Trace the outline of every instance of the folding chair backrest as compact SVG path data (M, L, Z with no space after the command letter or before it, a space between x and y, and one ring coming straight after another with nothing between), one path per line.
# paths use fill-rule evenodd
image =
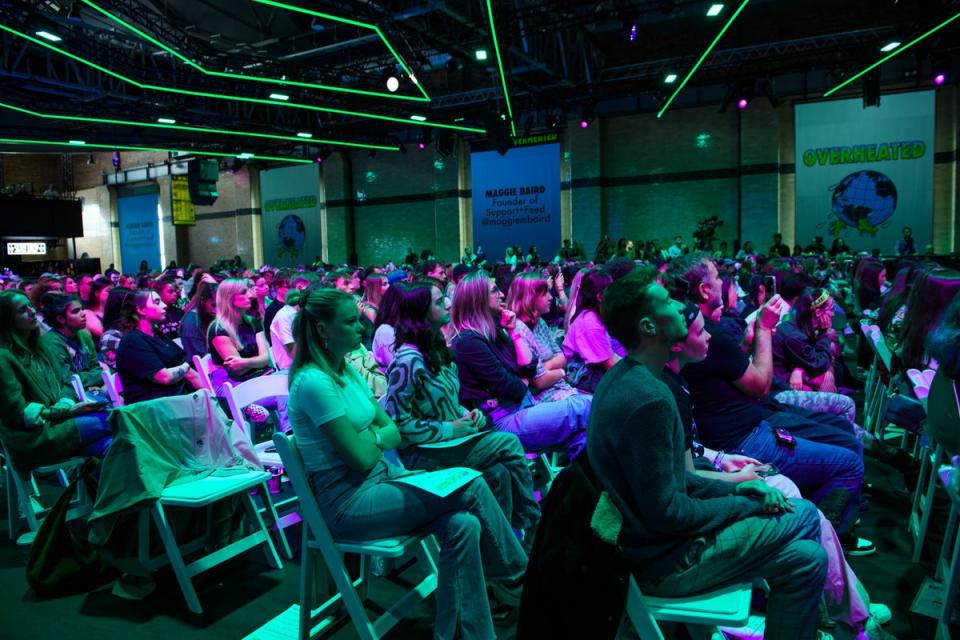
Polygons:
M924 399L929 393L929 383L924 375L924 373L916 369L908 369L906 374L912 385L914 394L918 399Z
M342 563L342 558L335 545L334 539L325 522L308 479L304 465L293 436L288 436L282 433L274 433L273 442L282 461L295 492L299 499L299 510L307 529L304 534L310 542L315 542L328 564Z
M81 379L78 374L73 374L71 377L71 385L76 396L78 402L82 402L86 400L86 396L84 387Z
M122 397L122 389L118 373L103 371L102 376L105 388L108 396L115 407L124 405L124 401Z
M260 376L243 382L234 387L230 381L223 384L223 394L226 399L233 419L238 425L242 425L249 435L250 431L244 418L243 409L249 405L268 398L277 397L285 397L289 395L288 377L287 373Z
M208 353L201 358L198 354L193 356L193 365L199 376L202 385L213 394L215 395L215 390L209 375L213 365L212 358Z

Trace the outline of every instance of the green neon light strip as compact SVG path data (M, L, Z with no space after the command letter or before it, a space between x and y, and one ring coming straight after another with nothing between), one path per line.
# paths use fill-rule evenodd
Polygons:
M266 156L246 153L242 154L221 153L191 150L185 150L154 148L133 146L114 145L91 143L76 144L65 141L58 141L0 138L0 144L19 144L68 147L73 148L89 148L124 151L139 151L165 153L180 153L198 156L204 156L222 158L234 158L243 155L243 159L253 159L302 164L313 164L314 160L301 159L278 156Z
M308 139L310 143L323 144L331 144L341 146L389 151L398 151L399 147L328 139L311 138L307 139L302 137L229 130L172 124L168 124L79 116L73 116L41 113L13 105L0 102L0 107L40 118L78 122L86 122L102 124L112 124L185 131L212 134L237 136L297 142L302 144Z
M851 83L895 56L900 54L909 48L960 18L960 13L958 13L910 42L895 49L887 55L865 69L841 83L825 93L823 97L828 97L837 91Z
M142 83L64 50L52 44L25 34L0 23L0 29L69 58L141 89L192 96L293 108L338 114L353 117L393 122L410 125L431 127L483 134L487 132L483 129L428 121L418 122L398 117L289 102L236 96L178 89Z
M682 90L717 44L749 2L751 0L744 0L737 10L731 16L724 26L708 47L703 53L684 79L657 114L657 119L661 118L675 98Z
M496 32L494 20L492 4L491 0L486 0L490 29L497 61L499 69L502 87L511 127L512 134L515 138L517 134L513 116L512 107L509 96L500 49Z
M209 76L222 77L244 81L299 87L303 88L346 93L420 102L429 102L430 98L418 83L414 83L422 95L418 96L409 96L390 93L346 88L329 85L246 75L208 70L169 46L151 36L137 27L125 21L118 16L99 6L90 0L81 0L88 6L170 54L191 67ZM398 62L406 68L393 48L374 25L357 24L377 31L381 38ZM353 23L353 21L326 15L327 19L343 22ZM277 6L279 4L270 2L269 4Z

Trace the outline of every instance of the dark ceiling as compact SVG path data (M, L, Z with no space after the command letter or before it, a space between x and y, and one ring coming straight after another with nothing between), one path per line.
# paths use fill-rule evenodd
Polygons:
M357 1L257 0L0 0L2 51L0 103L62 118L43 118L0 107L0 136L8 138L76 139L107 144L253 151L264 154L310 157L319 151L318 138L394 145L455 130L432 127L431 122L478 130L510 124L495 116L507 111L492 39L487 0L365 0ZM707 17L710 0L557 0L490 0L517 133L540 131L585 112L607 115L656 110L677 86L663 83L668 72L684 76L743 0L728 1L718 17ZM751 0L670 109L721 102L724 96L747 93L815 97L881 57L880 48L889 41L908 42L960 11L959 0ZM945 70L954 83L960 32L960 19L881 67L883 85L930 85L932 70ZM151 123L168 116L184 125L295 137L297 132L312 132L315 141L303 142L76 121L76 116ZM53 45L76 58L53 51L14 32L36 39L38 30L63 38ZM385 82L391 74L400 80L399 92L389 95ZM272 92L289 96L288 105L269 98ZM426 101L407 73L411 71L430 100ZM424 126L410 120L411 114L429 118ZM457 136L483 137L475 131L457 131ZM487 61L477 61L477 49L488 52ZM328 85L328 90L292 84ZM860 92L859 80L849 90Z

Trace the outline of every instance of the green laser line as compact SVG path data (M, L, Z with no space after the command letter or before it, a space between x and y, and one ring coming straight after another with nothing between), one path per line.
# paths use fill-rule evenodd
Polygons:
M91 0L81 0L88 6L180 60L184 63L206 75L246 81L339 92L420 102L429 102L430 98L418 83L414 83L423 95L419 96L408 96L389 93L347 88L292 80L284 80L259 76L249 76L227 72L209 70L157 39L116 15L96 4ZM381 34L380 36L399 63L403 64L396 53L386 40ZM377 27L369 26L374 29Z
M512 107L509 96L507 86L495 25L491 0L486 0L490 28L502 85L506 105L510 122L513 137L517 136L516 129L513 117Z
M0 102L0 107L30 115L39 118L105 124L114 124L163 129L189 131L194 132L290 141L299 143L330 144L341 146L390 151L399 151L398 147L367 143L315 138L308 138L251 132L239 131L183 125L156 123L92 117L41 113L13 105Z
M384 35L378 26L327 14L273 0L252 0L253 2L307 15L317 18L339 22L374 31L395 58L402 69L413 80L415 76ZM430 97L417 80L413 82L425 99L429 101Z
M744 0L737 10L733 13L724 26L688 73L681 84L677 88L656 116L659 120L676 97L682 90L717 44L749 2L751 0Z
M51 44L18 31L1 23L0 29L69 58L141 89L192 96L284 107L331 113L359 118L401 123L407 125L431 127L483 134L487 133L484 129L427 121L417 121L391 116L290 102L265 99L251 98L222 94L185 90L142 83L83 58Z
M86 143L78 144L67 141L56 141L21 139L0 138L0 144L19 144L68 147L73 148L90 148L129 151L140 151L164 153L181 153L191 155L224 158L238 157L243 154L244 159L254 159L293 163L298 164L313 164L314 160L301 159L279 156L267 156L248 153L239 154L157 148L93 143Z
M840 89L846 86L885 62L895 56L901 53L941 29L945 27L960 17L960 13L958 13L910 42L895 49L886 56L860 72L841 83L832 89L824 93L824 97L828 97Z

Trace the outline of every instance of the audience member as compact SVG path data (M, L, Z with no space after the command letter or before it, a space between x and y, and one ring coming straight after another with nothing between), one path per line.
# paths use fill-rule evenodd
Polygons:
M92 336L95 340L99 340L104 331L104 326L103 321L106 302L110 292L115 286L112 280L106 277L97 277L91 284L89 297L84 302L87 329L91 332Z
M250 312L254 293L247 279L226 279L217 288L216 301L217 311L215 319L208 328L207 335L213 367L209 375L217 396L222 395L222 385L229 380L236 383L270 372L270 357L263 333L255 324Z
M97 350L90 334L86 329L86 319L79 299L74 296L50 292L45 295L43 301L43 313L51 330L42 335L41 340L56 365L62 384L69 385L71 376L76 373L80 378L84 388L102 387L102 370L97 359Z
M599 269L594 269L587 273L581 281L576 303L576 311L563 342L563 352L569 364L569 376L571 384L582 391L592 393L606 371L616 364L623 355L615 353L613 343L600 317L599 310L604 290L613 281L609 274Z
M212 277L202 280L195 288L194 296L188 304L188 308L182 319L180 326L180 335L182 347L188 360L192 361L194 356L204 357L209 353L210 349L207 339L207 334L209 327L216 318L217 306L216 294L218 285Z

